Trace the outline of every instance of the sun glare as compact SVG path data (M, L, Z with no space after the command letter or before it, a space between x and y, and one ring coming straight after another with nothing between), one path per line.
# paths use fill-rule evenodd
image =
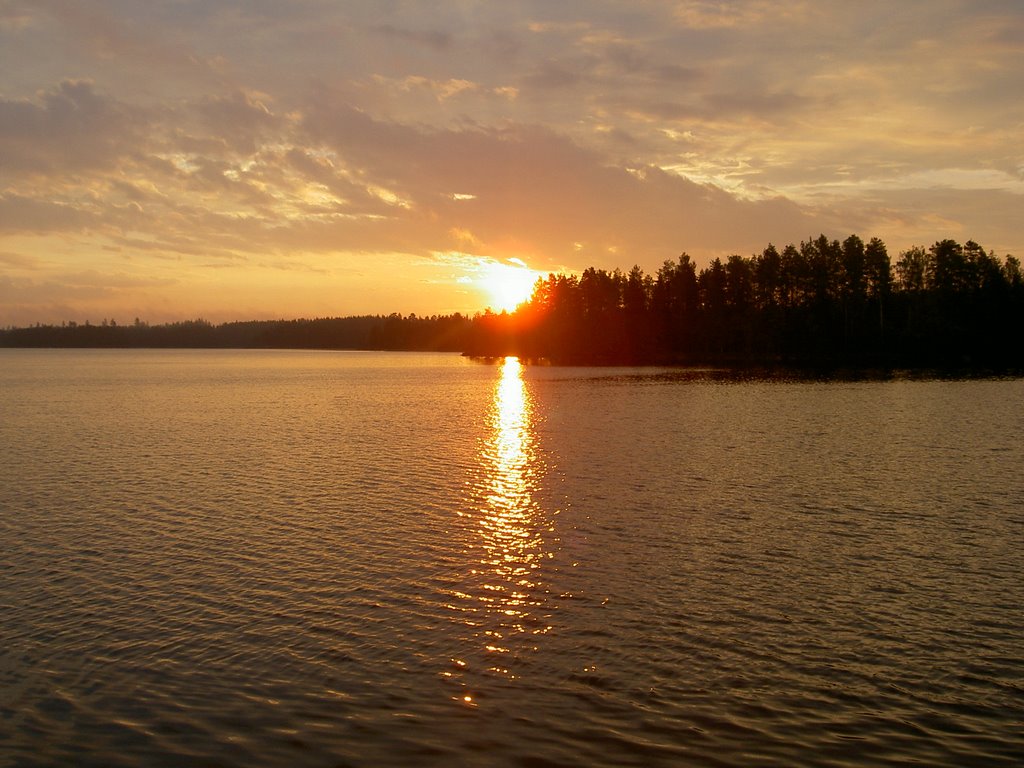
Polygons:
M522 260L514 258L504 262L490 261L483 264L479 285L487 295L490 308L496 311L511 311L530 298L535 282L542 274L528 268Z

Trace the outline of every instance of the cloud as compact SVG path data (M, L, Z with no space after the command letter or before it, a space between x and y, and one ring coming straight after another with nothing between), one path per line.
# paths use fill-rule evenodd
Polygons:
M767 18L782 16L793 18L804 4L769 2L762 0L731 0L725 3L718 0L684 0L676 4L675 17L680 25L686 28L700 30L729 29L747 27L759 24Z
M87 270L80 272L71 272L39 279L20 277L16 278L0 275L0 326L24 323L23 314L29 312L40 322L58 323L67 320L91 320L98 323L102 318L118 316L124 318L139 315L140 302L152 302L148 297L152 292L175 286L176 281L168 278L140 277L123 273Z
M889 233L887 239L891 253L914 245L928 245L942 239L953 238L962 241L972 239L1001 255L1010 254L1021 257L1019 212L1024 201L1023 195L998 189L976 189L967 191L946 187L874 190L855 200L852 205L861 209L867 225L875 230Z
M275 115L267 105L268 96L251 92L235 91L226 96L206 96L194 107L202 120L207 131L223 140L236 152L249 155L257 151L263 137L272 137L281 130L285 118Z
M0 234L48 233L86 230L96 224L95 217L87 211L68 204L52 202L11 194L0 195Z
M8 171L64 174L107 167L117 162L123 155L125 147L133 143L144 129L148 121L144 111L128 106L98 92L92 82L65 80L55 87L42 92L34 99L0 100L0 153L4 158L4 166Z
M40 260L33 256L20 253L0 251L0 264L15 268L37 268L40 264Z
M321 143L354 165L367 177L389 179L413 205L413 211L388 222L389 230L419 230L410 240L436 244L439 232L467 231L493 255L510 246L552 261L563 260L573 253L572 243L588 241L599 247L616 246L629 257L649 263L682 248L728 248L730 243L751 244L750 234L740 243L736 232L760 227L762 240L771 230L784 235L816 226L816 219L796 206L779 200L742 201L718 188L700 185L653 167L641 167L637 173L607 164L601 156L552 131L532 126L507 126L501 129L428 130L382 122L322 95L302 121L312 143ZM456 189L463 200L453 199Z
M209 60L195 54L190 48L187 36L168 35L167 16L159 3L147 4L130 14L106 2L81 3L70 0L35 0L30 3L16 3L26 9L34 25L52 30L50 39L60 42L60 53L77 53L79 61L95 64L113 64L117 68L129 68L157 74L162 78L182 78L191 82L203 82L217 73ZM174 14L177 21L187 21L195 11L195 3L184 13Z
M389 40L426 46L437 51L445 51L451 47L453 40L452 33L441 30L422 30L403 28L390 23L371 26L371 31Z

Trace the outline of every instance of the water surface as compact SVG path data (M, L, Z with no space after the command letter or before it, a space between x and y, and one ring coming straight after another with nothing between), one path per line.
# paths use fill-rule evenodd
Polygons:
M525 367L513 360L487 366L452 355L302 352L0 350L0 765L779 765L1018 765L1024 755L1024 460L1021 380L788 381L669 370Z

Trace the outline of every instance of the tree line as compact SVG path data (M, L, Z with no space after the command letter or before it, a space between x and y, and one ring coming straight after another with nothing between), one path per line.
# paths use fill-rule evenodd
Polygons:
M588 268L580 274L552 274L536 283L532 297L512 313L420 317L399 315L237 322L216 325L202 320L151 326L138 320L127 326L104 320L100 325L69 323L0 330L0 346L61 347L267 348L450 351L485 357L511 355L563 364L765 364L870 367L1024 367L1024 281L1019 260L1011 256L1000 258L971 240L962 245L951 238L901 252L893 265L884 243L876 237L866 243L853 234L841 242L822 236L780 250L770 243L760 254L716 259L700 270L686 252L651 275L636 266L628 271Z
M230 322L217 325L202 319L156 325L137 320L128 326L105 320L98 324L67 322L60 325L40 325L0 330L0 346L15 347L169 348L326 349L464 352L472 318L456 313L452 315L423 317L400 314L307 319Z
M511 354L575 364L711 363L718 364L798 364L864 366L1002 366L1023 364L1024 283L1019 260L1009 255L1001 259L972 241L941 240L928 248L914 247L900 253L894 265L882 240L864 241L855 234L840 242L823 236L779 249L770 243L760 254L716 259L700 270L687 254L666 263L653 276L636 267L626 272L589 268L579 275L557 274L539 282L530 300L511 315L483 315L475 324L471 350L478 354Z

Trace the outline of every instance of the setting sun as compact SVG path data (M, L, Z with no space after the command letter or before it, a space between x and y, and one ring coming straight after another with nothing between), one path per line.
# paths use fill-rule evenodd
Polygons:
M511 258L504 262L491 261L482 265L481 276L477 282L487 297L490 308L496 311L511 311L530 298L534 285L538 278L542 277L541 273L531 270L521 259Z

